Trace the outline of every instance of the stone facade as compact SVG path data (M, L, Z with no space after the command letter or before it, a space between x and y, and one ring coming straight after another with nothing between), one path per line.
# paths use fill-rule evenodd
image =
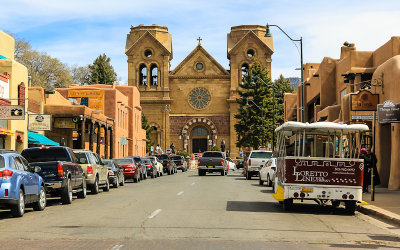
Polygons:
M271 56L273 52L273 43L271 37L265 37L265 27L258 25L244 25L232 27L227 36L227 54L230 64L230 69L225 69L202 47L200 37L196 48L174 69L170 70L170 62L173 58L172 43L172 37L166 26L150 25L131 26L130 32L127 36L125 53L128 57L128 85L137 86L141 95L141 104L143 111L154 130L152 138L154 142L164 148L174 143L176 151L185 150L190 153L208 150L214 145L220 146L222 140L226 141L226 149L231 152L232 157L239 156L239 150L235 145L237 140L234 126L236 122L234 116L239 108L236 102L238 87L242 78L242 69L249 66L255 57L270 73L271 65Z

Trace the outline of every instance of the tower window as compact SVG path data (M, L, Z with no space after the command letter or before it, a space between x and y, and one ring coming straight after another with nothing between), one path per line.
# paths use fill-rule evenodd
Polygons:
M149 49L147 49L147 51L146 49L144 53L145 57L150 58L152 55L152 51Z
M139 79L139 84L143 86L147 86L147 70L146 65L142 64L139 69L140 74Z
M151 74L150 76L151 86L158 86L158 68L154 63L152 66L151 64L150 74Z
M248 49L247 52L247 56L249 57L253 57L255 55L255 51L252 49Z
M249 65L246 63L242 65L241 70L241 76L242 82L240 83L244 84L244 78L247 77L249 69Z
M196 63L196 69L198 70L202 70L204 66L203 65L203 64L199 62L200 63Z

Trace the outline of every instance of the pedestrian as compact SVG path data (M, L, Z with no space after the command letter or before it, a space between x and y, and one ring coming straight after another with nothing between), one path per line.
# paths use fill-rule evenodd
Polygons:
M363 184L363 193L367 193L368 191L368 187L370 184L371 178L370 178L371 160L371 155L368 154L366 148L361 148L359 158L364 160L364 165Z
M175 145L172 143L170 146L172 153L175 154L175 150L173 149L175 149Z
M158 155L162 154L162 150L160 146L159 145L158 143L156 147L156 152Z
M373 174L373 185L376 186L380 184L380 179L376 164L377 164L377 159L375 154L369 148L368 147L367 152L370 156L371 161L371 165L370 174ZM369 175L369 176L371 180L371 175Z

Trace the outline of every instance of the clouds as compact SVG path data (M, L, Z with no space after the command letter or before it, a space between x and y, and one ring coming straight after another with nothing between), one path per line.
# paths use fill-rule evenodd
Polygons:
M124 50L126 36L129 32L130 25L149 24L167 25L172 36L174 59L171 63L173 69L196 47L198 35L203 38L202 45L214 58L226 68L230 67L226 57L226 34L230 32L230 27L242 24L279 24L294 40L303 37L304 45L304 62L320 62L324 56L339 58L340 48L344 41L355 42L358 50L375 50L393 36L400 35L397 25L400 20L400 1L321 1L311 0L306 2L290 0L274 1L270 0L238 1L208 1L181 0L163 1L159 0L147 1L118 0L110 1L101 0L89 1L74 0L66 1L38 0L33 1L23 0L3 0L3 6L7 6L7 11L2 13L2 29L30 41L35 49L46 52L70 64L84 65L92 62L98 55L105 53L111 58L114 68L125 83L127 79L127 65ZM272 77L277 78L281 73L285 76L300 76L300 72L293 69L300 67L299 53L291 41L276 28L271 28L274 38L275 51L272 64Z

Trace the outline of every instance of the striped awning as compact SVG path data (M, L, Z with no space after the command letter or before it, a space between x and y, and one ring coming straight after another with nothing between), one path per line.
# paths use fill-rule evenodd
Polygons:
M14 135L14 133L10 130L4 128L0 128L0 134L7 135Z

